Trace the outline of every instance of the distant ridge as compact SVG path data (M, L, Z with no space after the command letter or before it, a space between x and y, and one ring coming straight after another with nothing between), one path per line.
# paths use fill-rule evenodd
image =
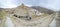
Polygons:
M52 14L54 11L49 9L38 6L31 6L31 8L32 8L44 13Z

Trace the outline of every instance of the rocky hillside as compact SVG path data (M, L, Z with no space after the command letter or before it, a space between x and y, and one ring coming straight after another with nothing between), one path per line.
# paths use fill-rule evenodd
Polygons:
M6 16L10 13L12 13L12 9L8 8L0 8L0 19L6 18L4 17Z
M38 6L31 6L31 8L35 9L43 13L46 13L51 14L55 11L49 9Z

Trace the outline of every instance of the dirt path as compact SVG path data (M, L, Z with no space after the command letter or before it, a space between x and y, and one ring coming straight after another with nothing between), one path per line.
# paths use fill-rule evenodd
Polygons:
M11 19L8 17L7 18L5 23L5 27L14 27L14 24L13 24Z

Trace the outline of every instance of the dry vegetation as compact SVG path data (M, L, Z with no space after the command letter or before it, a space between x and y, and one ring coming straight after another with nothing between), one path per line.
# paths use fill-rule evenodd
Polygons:
M8 13L3 10L1 10L0 13L0 19L2 19L6 17L7 14Z

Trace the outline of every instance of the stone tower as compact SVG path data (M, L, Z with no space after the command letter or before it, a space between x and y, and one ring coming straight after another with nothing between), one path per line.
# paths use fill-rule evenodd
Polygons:
M24 8L25 5L22 3L21 6L21 8Z

